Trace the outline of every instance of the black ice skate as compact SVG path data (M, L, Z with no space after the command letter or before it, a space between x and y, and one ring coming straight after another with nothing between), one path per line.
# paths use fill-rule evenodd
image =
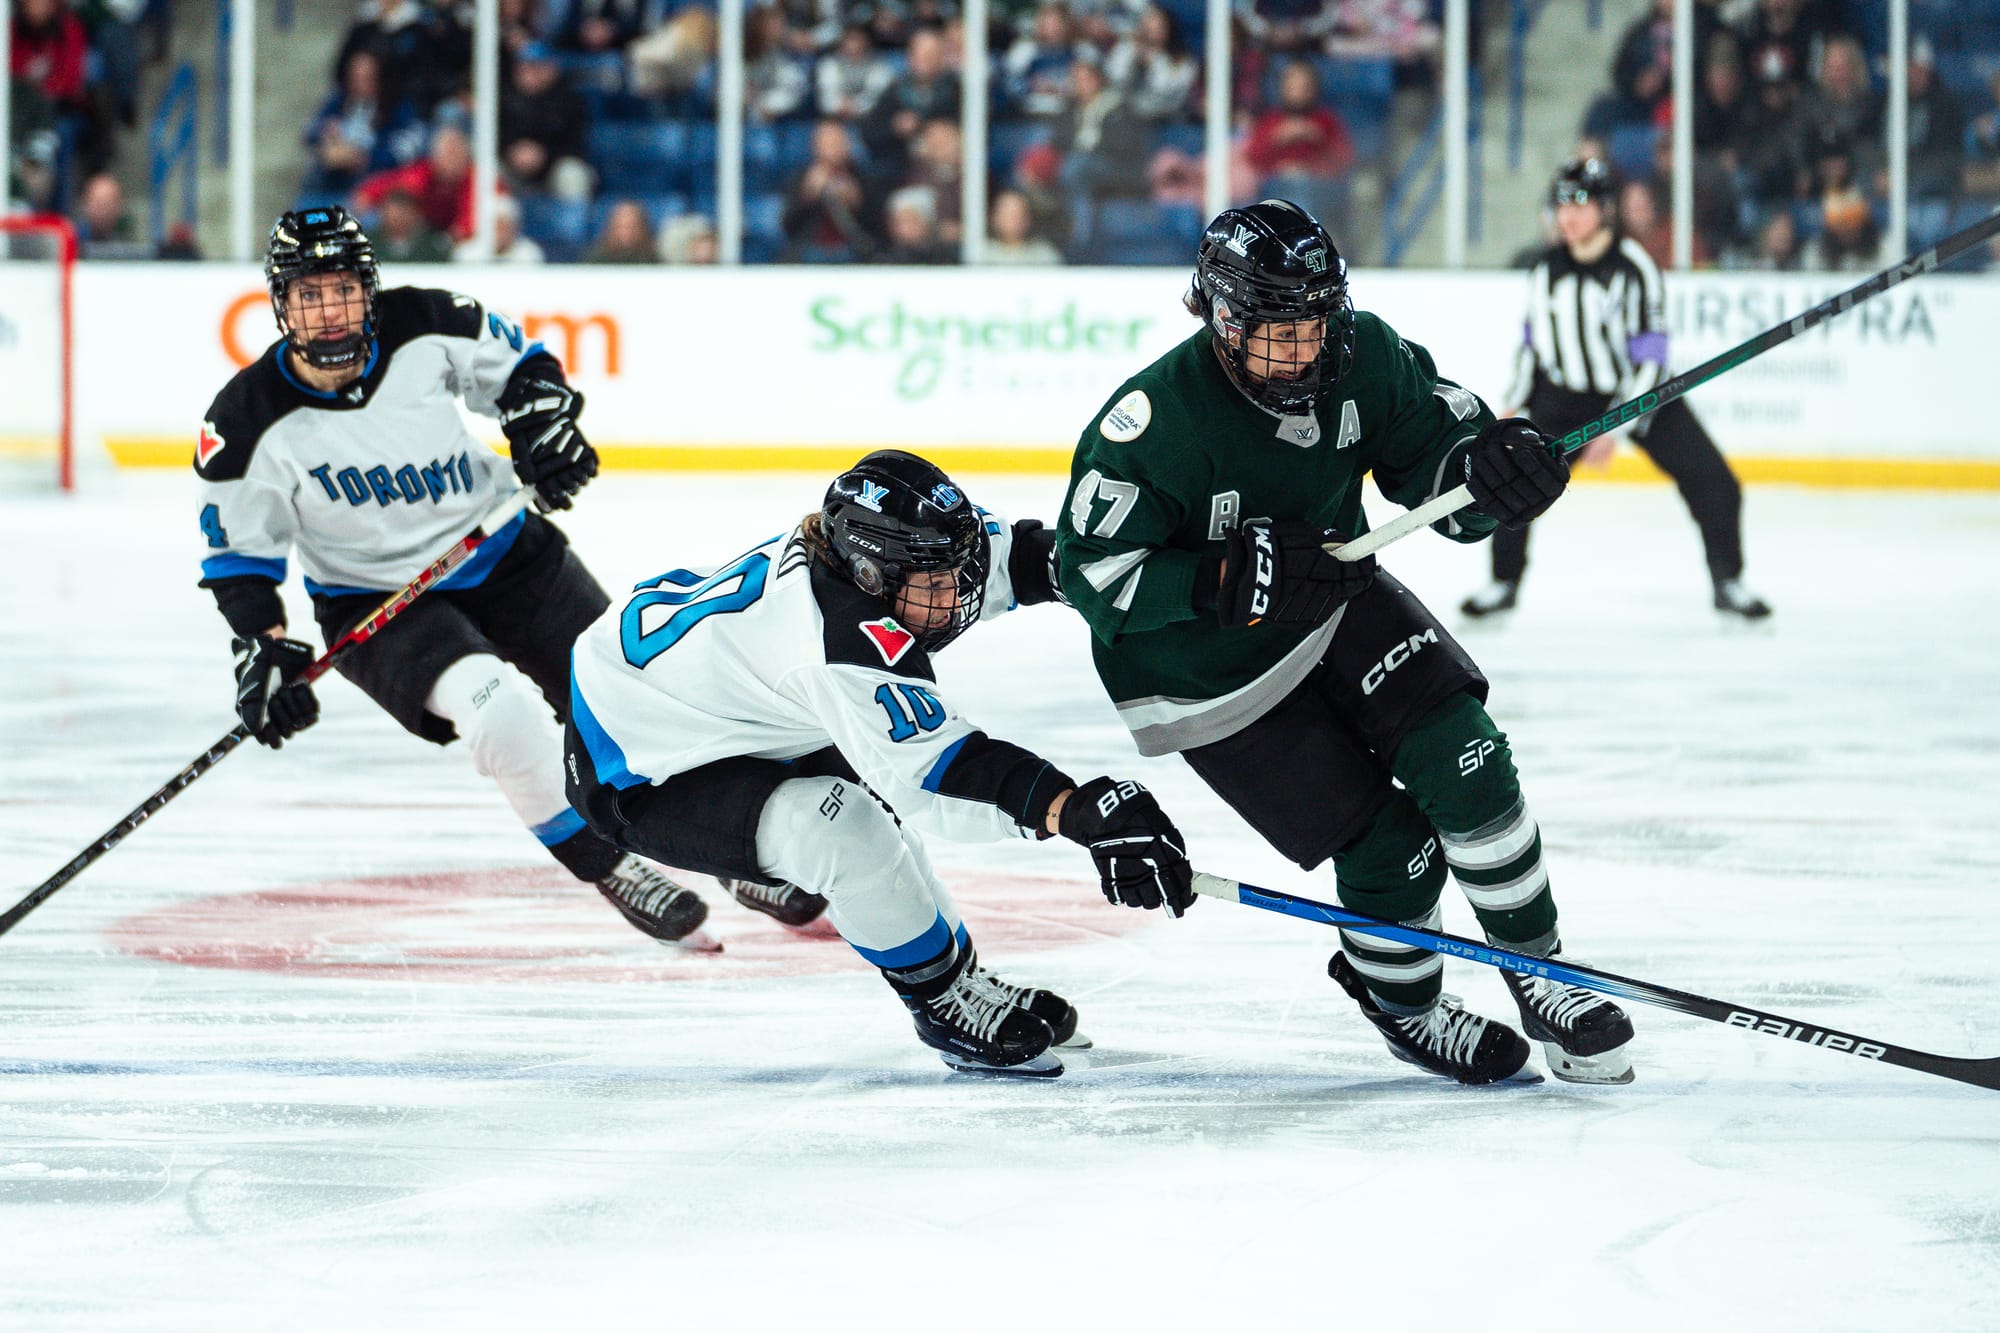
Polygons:
M608 875L597 881L597 887L635 927L663 943L698 952L721 952L722 944L701 928L709 912L706 903L693 891L681 886L634 855L626 854Z
M1477 619L1500 615L1515 608L1518 600L1519 583L1513 580L1496 580L1466 598L1461 604L1459 610L1466 616Z
M947 959L905 972L883 971L913 1016L916 1034L955 1071L1014 1077L1056 1077L1064 1070L1061 1060L1050 1051L1055 1036L1046 1022L1012 1003L1007 993L971 963L971 951L961 953L954 947ZM941 973L931 980L920 977L927 970Z
M1359 1004L1397 1058L1472 1086L1511 1078L1523 1069L1531 1053L1527 1042L1505 1024L1466 1012L1456 996L1443 995L1429 1011L1411 1018L1384 1012L1367 990L1365 983L1343 952L1336 952L1329 963L1329 975Z
M1503 978L1518 1004L1528 1038L1541 1043L1551 1072L1559 1079L1579 1083L1624 1084L1633 1081L1634 1073L1627 1047L1635 1032L1627 1015L1612 1001L1593 992L1555 980L1503 972Z
M741 905L770 917L789 928L800 929L818 921L827 909L828 899L789 882L769 885L746 879L719 878L720 885Z
M983 967L975 953L970 962L971 969L983 980L1003 993L1014 1007L1025 1010L1048 1024L1053 1033L1053 1046L1074 1050L1089 1049L1093 1044L1090 1038L1077 1030L1079 1014L1066 999L1047 989L1021 986L1005 981Z
M1772 614L1770 606L1742 583L1740 579L1717 580L1714 585L1714 607L1719 612L1751 622L1764 620Z

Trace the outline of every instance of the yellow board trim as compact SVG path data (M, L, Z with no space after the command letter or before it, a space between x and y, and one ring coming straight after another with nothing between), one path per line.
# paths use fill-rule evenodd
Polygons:
M1972 490L2000 490L2000 459L1937 459L1735 456L1729 461L1744 483L1869 488ZM792 471L829 474L843 470L869 450L865 445L778 445L768 446L599 444L597 449L607 469L636 471L725 472ZM1071 448L940 445L923 448L922 453L947 471L1061 475L1070 471ZM117 466L136 468L191 468L193 442L179 437L115 436L105 439L105 448ZM1657 483L1666 479L1644 454L1623 449L1604 470L1578 468L1576 478L1584 482Z

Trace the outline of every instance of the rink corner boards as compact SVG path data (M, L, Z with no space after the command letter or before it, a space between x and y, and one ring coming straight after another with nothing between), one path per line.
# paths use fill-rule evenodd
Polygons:
M2000 458L1976 459L1730 455L1730 461L1743 482L1831 487L1960 490L2000 490ZM844 469L866 451L889 444L654 445L599 442L596 446L606 469L622 471L707 472L791 471L830 473ZM1037 474L1068 473L1073 452L1068 446L950 445L926 446L901 444L892 447L913 448L949 471ZM179 437L114 435L105 437L104 449L116 466L130 468L188 468L190 443ZM1576 479L1583 482L1664 483L1666 478L1644 455L1626 447L1605 470L1577 469Z

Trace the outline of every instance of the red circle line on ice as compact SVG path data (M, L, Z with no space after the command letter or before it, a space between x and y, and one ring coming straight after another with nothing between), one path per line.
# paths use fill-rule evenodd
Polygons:
M725 944L721 955L695 955L653 942L631 928L599 893L554 869L537 867L367 877L197 898L123 918L105 932L112 946L133 956L203 968L394 981L615 982L735 979L874 970L837 936L799 933L738 906L707 877L685 877L712 906L707 929ZM1086 882L1018 875L944 874L982 956L1002 966L1007 955L1084 944L1137 929L1151 915L1111 906Z

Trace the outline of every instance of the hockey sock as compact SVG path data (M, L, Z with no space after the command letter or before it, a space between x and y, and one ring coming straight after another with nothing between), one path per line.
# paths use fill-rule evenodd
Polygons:
M1462 692L1435 708L1408 732L1391 760L1392 771L1438 831L1444 856L1490 939L1528 953L1546 953L1556 945L1558 916L1549 884L1538 827L1523 798L1506 738L1477 700Z
M1436 929L1442 925L1437 902L1447 875L1434 828L1404 792L1396 792L1360 837L1333 856L1340 902L1349 908L1394 921ZM1436 1002L1441 987L1442 957L1429 951L1343 930L1341 934L1344 951L1378 1003L1392 1013L1420 1013Z
M570 863L588 844L577 840L589 837L582 818L569 805L563 783L563 738L549 706L537 688L518 669L490 654L474 654L454 662L442 673L426 699L425 709L451 722L470 750L477 770L494 781L524 824L571 872L592 883L610 870L608 865L592 876ZM596 866L601 857L590 856L587 868ZM574 843L565 854L555 848Z

